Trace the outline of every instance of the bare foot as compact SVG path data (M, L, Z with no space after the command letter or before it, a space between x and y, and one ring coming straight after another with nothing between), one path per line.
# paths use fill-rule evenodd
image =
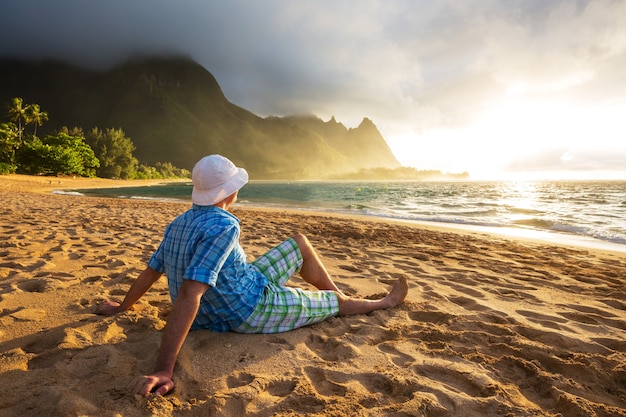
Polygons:
M406 277L400 277L396 282L389 293L384 299L388 303L388 308L397 306L403 302L405 298L408 293L408 283Z
M403 302L408 292L408 285L406 277L400 277L389 292L384 298L375 300L351 298L338 294L339 310L338 315L342 316L358 314L365 314L376 310L385 309L397 306Z

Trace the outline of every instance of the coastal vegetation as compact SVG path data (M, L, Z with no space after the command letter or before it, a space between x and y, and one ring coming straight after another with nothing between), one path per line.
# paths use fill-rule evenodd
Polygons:
M71 129L64 126L57 131L48 134L41 138L37 137L37 128L49 119L47 112L41 110L39 104L25 104L22 98L14 97L8 107L9 121L0 124L0 174L17 173L36 175L71 175L75 176L132 179L189 178L189 171L177 168L168 162L158 162L153 166L140 164L133 154L135 146L122 130L109 128L103 131L96 127L86 134L78 126ZM29 125L33 126L32 134L26 129Z

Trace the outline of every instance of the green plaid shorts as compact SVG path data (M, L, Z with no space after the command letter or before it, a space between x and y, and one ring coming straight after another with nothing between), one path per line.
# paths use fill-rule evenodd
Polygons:
M338 314L339 307L337 294L333 291L311 291L285 286L290 277L301 270L303 260L297 243L290 238L252 262L252 265L268 278L269 282L257 306L251 315L238 327L234 331L240 333L276 333L288 331L325 320Z

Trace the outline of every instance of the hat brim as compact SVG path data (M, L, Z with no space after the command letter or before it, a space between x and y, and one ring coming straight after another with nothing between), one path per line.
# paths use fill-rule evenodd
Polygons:
M209 205L213 205L225 199L243 187L248 181L248 172L243 168L237 168L236 172L230 179L220 186L210 190L199 190L194 186L192 193L192 202L197 205L201 205L205 206Z

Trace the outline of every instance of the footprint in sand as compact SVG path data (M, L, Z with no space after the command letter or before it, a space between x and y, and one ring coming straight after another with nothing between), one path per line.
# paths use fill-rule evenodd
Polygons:
M592 340L597 343L612 350L616 352L626 352L626 341L622 340L618 340L609 338L593 338Z
M360 356L361 352L357 347L349 343L344 342L337 337L327 337L325 336L312 334L304 344L315 354L326 361L345 361Z
M617 316L609 312L589 307L572 305L567 307L574 309L574 312L559 312L558 314L572 321L579 323L581 327L586 327L589 331L598 332L597 326L605 326L621 330L626 330L626 321L613 318ZM582 326L583 325L589 325L587 326Z
M377 346L377 349L391 357L391 361L398 367L404 368L411 364L415 362L414 358L407 354L403 353L390 343L383 343Z
M252 375L247 373L237 373L239 374L232 375L227 378L226 381L227 386L232 389L233 388L241 387L249 384L256 378Z
M36 292L40 293L53 290L51 289L49 281L44 279L33 279L27 280L22 282L17 285L22 291L29 292Z
M568 320L563 318L550 315L543 314L531 311L523 310L516 310L516 314L517 313L525 317L529 320L542 326L554 329L571 331L573 331L563 324L568 322Z
M416 383L399 377L377 373L346 373L330 370L325 370L314 367L308 367L304 370L312 386L323 397L342 397L349 396L360 403L364 408L371 409L388 404L400 404L410 401L414 393L420 388Z
M485 311L489 310L489 308L477 302L474 299L462 296L456 297L448 297L449 301L450 301L468 310L475 311Z
M450 325L457 317L451 314L437 311L414 311L409 313L409 318L415 321L429 323Z
M308 378L310 383L319 394L323 396L345 396L348 390L345 386L336 383L329 379L328 378L324 370L316 367L306 367L304 371Z
M285 339L281 337L275 336L270 336L268 339L268 343L278 345L279 349L282 350L294 350L295 348L294 346Z
M471 297L481 299L485 298L485 294L482 292L469 287L467 285L459 283L450 283L450 282L446 284L455 290Z
M412 368L416 375L419 375L421 379L430 380L425 385L440 392L449 396L455 396L461 393L471 397L489 397L494 395L496 391L496 383L490 378L485 375L482 369L475 370L473 364L462 365L458 365L456 370L454 365L445 362L441 364L431 364L417 365Z
M339 265L339 268L347 271L356 273L361 272L361 269L354 265Z
M620 301L615 299L600 299L602 300L597 300L609 306L617 309L626 311L626 303Z
M229 376L226 381L228 389L216 392L214 396L216 400L214 406L216 409L212 412L206 413L212 415L218 412L222 415L257 415L258 412L271 413L272 409L280 409L283 401L292 394L298 384L298 380L294 379L275 379L269 380L264 377L257 377L252 374L244 372Z

